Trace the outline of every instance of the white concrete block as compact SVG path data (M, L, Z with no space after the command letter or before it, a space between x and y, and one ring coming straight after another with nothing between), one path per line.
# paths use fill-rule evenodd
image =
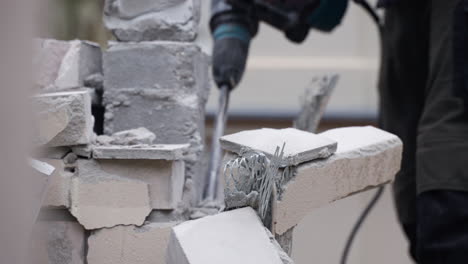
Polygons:
M112 31L117 39L121 41L175 40L182 41L193 41L197 35L197 28L200 17L200 0L173 0L169 1L151 0L106 0L104 11L104 21L107 28Z
M85 264L86 240L85 232L82 226L76 222L54 221L49 222L39 222L35 225L31 243L31 250L34 264Z
M335 154L327 159L309 162L298 166L295 176L283 186L278 200L274 206L274 214L275 232L280 235L298 224L304 216L314 209L351 195L392 181L400 168L402 151L402 142L397 136L373 127L349 127L336 129L325 132L319 135L329 138L338 142L338 148Z
M167 264L208 264L212 263L235 264L241 263L246 264L278 264L282 263L278 252L275 247L271 242L260 220L253 209L247 207L244 208L226 212L183 223L173 228L168 248L167 259Z
M130 160L135 159L142 160L140 159L149 160L180 160L184 158L184 156L189 150L190 144L173 144L171 145L149 145L127 146L93 146L93 158L98 159L125 159Z
M87 260L89 264L166 264L165 259L167 247L169 240L171 229L178 222L170 223L156 223L146 224L142 227L128 226L119 226L108 229L102 229L95 232L88 239L89 248Z
M248 150L253 150L261 152L271 158L274 154L277 147L281 148L285 143L284 156L280 166L296 165L319 158L327 158L335 152L337 145L336 141L311 133L292 128L280 129L274 129L264 128L262 129L244 131L234 134L224 136L220 139L223 149L239 154Z
M101 50L98 44L86 41L72 40L74 41L62 41L50 39L40 39L36 41L36 48L33 62L37 75L35 84L35 88L41 92L46 91L58 91L73 88L77 88L85 86L85 80L88 76L102 72L102 59Z
M91 99L88 91L74 91L70 92L62 92L45 94L34 97L34 103L38 112L38 119L35 124L36 135L35 142L37 146L45 145L49 147L66 146L70 146L89 143L93 136L93 131L94 119L91 113Z
M72 205L71 212L86 229L96 229L106 227L112 227L118 225L142 225L151 211L148 184L139 180L120 177L106 172L100 168L99 164L91 160L78 160L78 176L72 179L71 198Z
M49 163L56 169L50 177L48 186L45 198L42 207L64 208L70 208L70 194L71 180L74 175L74 173L66 170L66 166L63 160L59 159L46 159L41 161Z
M101 160L97 161L102 171L109 174L128 179L135 179L147 183L149 188L150 205L152 209L166 210L175 209L182 199L185 175L185 163L181 160L174 161L160 160L132 160Z

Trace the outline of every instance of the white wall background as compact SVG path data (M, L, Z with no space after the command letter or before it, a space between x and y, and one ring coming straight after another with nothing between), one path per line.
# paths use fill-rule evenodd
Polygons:
M259 34L253 42L247 71L242 83L232 94L230 113L257 114L265 114L265 118L277 115L290 116L298 111L299 97L308 83L314 75L324 73L339 73L341 77L339 84L332 98L326 114L341 117L374 117L377 112L377 95L376 88L379 50L377 32L369 17L355 5L351 5L342 25L331 34L312 32L305 44L297 45L290 43L278 32L265 25L261 26ZM325 263L338 263L346 239L352 226L374 192L370 191L338 202L310 213L299 225L295 231L293 253L293 257L297 264ZM388 187L385 195L367 220L354 245L349 264L400 264L411 263L406 253L407 243L397 223L390 190ZM202 46L209 52L211 48L211 40L207 26L209 14L209 1L203 0L204 7L199 40ZM217 90L213 87L207 110L214 113L217 99Z

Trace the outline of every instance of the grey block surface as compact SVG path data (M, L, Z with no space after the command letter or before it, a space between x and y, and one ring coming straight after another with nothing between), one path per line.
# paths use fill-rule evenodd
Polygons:
M280 129L275 129L263 128L263 129L244 131L235 134L223 136L220 140L223 149L239 154L248 150L260 151L269 157L273 156L277 147L281 148L285 143L284 156L280 166L288 166L295 165L316 159L329 157L336 151L337 145L336 141L311 133L292 128Z
M153 42L131 43L125 43L109 42L109 48L104 54L104 66L105 78L104 85L106 90L126 88L142 88L147 89L152 88L159 91L164 91L169 94L184 94L195 96L202 102L207 100L209 88L209 60L197 44L165 41L155 41Z
M107 28L112 31L115 37L120 41L141 41L164 40L187 41L193 41L197 35L197 28L200 18L200 6L201 0L106 0L104 11L104 21Z
M85 86L85 79L90 75L102 73L102 55L101 50L98 44L86 41L72 40L74 41L63 41L51 39L36 39L34 53L33 64L36 71L35 87L39 92L48 91L58 91L73 88L77 88Z

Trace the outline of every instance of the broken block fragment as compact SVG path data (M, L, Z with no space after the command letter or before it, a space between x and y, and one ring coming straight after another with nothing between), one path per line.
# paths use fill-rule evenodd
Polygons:
M275 202L273 215L276 234L280 235L298 224L302 218L314 209L346 197L392 181L400 168L402 151L402 142L397 136L376 128L368 126L369 127L354 127L340 128L327 131L318 135L338 142L338 147L336 153L327 159L308 162L298 166L293 177L283 185L279 195L279 199Z
M190 41L194 40L197 35L197 28L200 18L200 0L176 0L170 1L148 0L106 0L104 11L104 21L107 28L112 31L115 37L120 41L141 41L164 40Z
M89 76L102 73L102 59L101 50L98 44L86 41L72 40L74 41L64 41L49 39L37 39L35 43L34 65L37 75L35 83L35 88L42 92L58 91L73 88L85 87L85 79Z
M167 264L216 264L220 263L227 264L282 264L279 253L269 238L261 221L252 208L247 207L245 208L224 212L213 216L209 216L196 220L189 221L181 224L173 228L171 235L167 253Z
M45 198L42 207L63 208L70 208L70 192L71 180L74 174L66 169L66 166L63 160L59 159L56 160L52 159L47 159L42 161L44 161L53 166L55 170L49 178L48 186Z
M96 229L106 227L112 227L118 225L142 225L151 211L148 184L140 180L125 178L105 172L98 163L92 160L78 160L78 176L72 179L71 198L72 205L71 212L86 229Z
M66 221L57 221L43 222L41 221L36 224L33 231L31 247L31 254L34 260L32 263L37 264L85 264L86 241L85 231L79 223Z
M282 167L295 165L320 158L326 158L333 154L336 150L337 144L334 140L307 132L292 128L280 129L274 129L264 128L255 130L243 131L235 134L224 136L220 139L222 148L228 151L241 154L251 150L264 153L269 159L273 156L277 148L281 148L285 144L283 160L280 162Z
M171 230L178 222L170 222L168 223L150 223L140 227L130 226L118 226L108 229L104 229L98 230L92 233L88 240L89 249L87 259L89 264L165 264L165 258Z
M93 135L93 130L94 120L91 111L91 99L88 91L72 91L70 92L63 92L51 93L35 96L33 99L39 117L35 126L36 133L35 143L39 146L46 145L47 147L70 146L90 143Z

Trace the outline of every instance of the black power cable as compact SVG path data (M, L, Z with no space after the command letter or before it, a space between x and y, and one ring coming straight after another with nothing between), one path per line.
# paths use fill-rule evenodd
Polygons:
M385 187L381 186L383 187L379 187L375 194L369 203L359 217L357 221L354 225L348 238L341 257L340 264L346 264L352 245L357 234L365 220L369 214L381 197L384 191ZM380 40L380 44L382 44L382 29L383 25L380 17L374 9L370 5L366 0L354 0L354 2L362 7L369 15L375 23L378 28Z

